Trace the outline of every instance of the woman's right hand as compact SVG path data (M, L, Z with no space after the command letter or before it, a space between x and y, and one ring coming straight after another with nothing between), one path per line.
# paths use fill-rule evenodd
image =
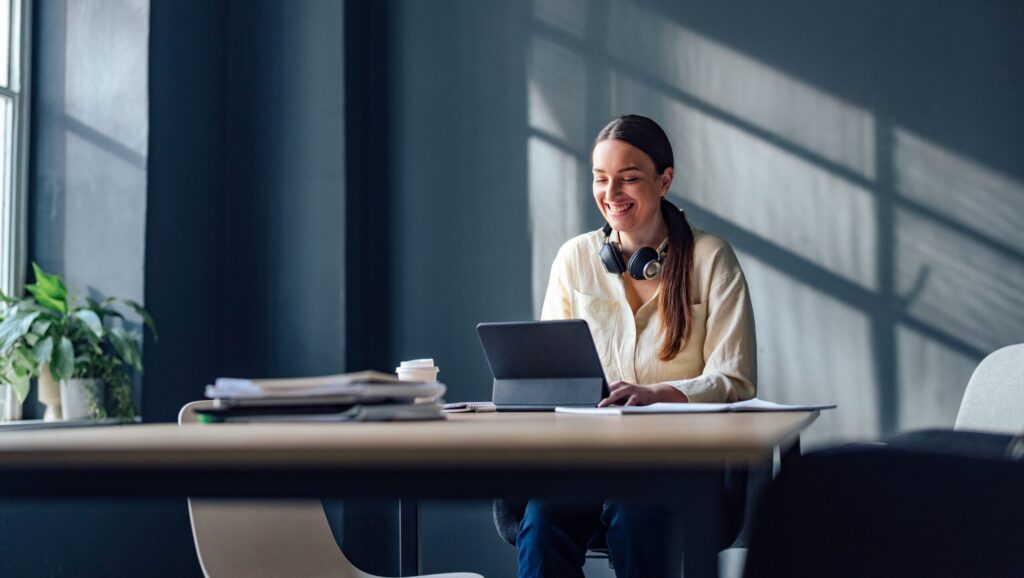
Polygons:
M610 395L599 402L598 407L605 407L613 405L623 405L627 406L648 405L659 402L678 403L689 403L688 396L678 389L666 383L639 385L620 380L609 384Z

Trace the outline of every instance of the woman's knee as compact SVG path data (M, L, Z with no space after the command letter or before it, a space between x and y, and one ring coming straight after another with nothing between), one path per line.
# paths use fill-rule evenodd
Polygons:
M606 503L602 516L602 522L609 528L609 532L623 531L631 535L641 535L651 532L666 535L678 533L682 526L682 517L677 509L659 504L626 502L611 500Z
M531 500L528 504L521 522L517 542L518 546L526 542L533 544L548 544L566 541L573 543L584 550L591 537L598 530L600 505L590 504L556 502L544 500Z

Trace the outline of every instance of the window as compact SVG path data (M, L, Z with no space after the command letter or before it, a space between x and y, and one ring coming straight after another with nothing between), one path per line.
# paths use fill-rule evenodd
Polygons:
M0 0L0 142L3 146L0 150L0 290L9 295L20 292L23 279L25 247L25 192L27 180L28 130L28 62L30 41L29 14L32 0Z

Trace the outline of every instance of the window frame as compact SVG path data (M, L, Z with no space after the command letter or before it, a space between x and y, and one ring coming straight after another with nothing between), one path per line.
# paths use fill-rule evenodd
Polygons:
M9 179L9 186L0 186L0 288L6 295L20 295L24 287L27 255L27 212L30 133L30 124L32 20L33 0L11 0L11 23L9 55L9 79L7 87L0 86L0 93L11 99L13 132L11 140L10 171L4 171L5 178ZM0 134L0 142L6 138Z

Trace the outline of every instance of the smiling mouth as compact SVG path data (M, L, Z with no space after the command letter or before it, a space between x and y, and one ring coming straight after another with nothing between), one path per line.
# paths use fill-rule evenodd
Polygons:
M609 216L621 216L628 212L636 203L605 203L604 205Z

